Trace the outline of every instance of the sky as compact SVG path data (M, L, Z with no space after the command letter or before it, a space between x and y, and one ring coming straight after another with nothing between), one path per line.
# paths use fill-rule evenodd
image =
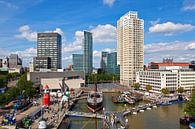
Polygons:
M62 60L63 68L67 67L70 64L72 64L72 53L81 53L82 49L82 44L83 30L87 30L93 32L93 63L94 67L99 67L100 63L101 51L106 51L111 52L116 51L117 42L116 39L116 24L118 19L129 11L137 11L139 18L144 20L144 33L145 37L144 46L144 64L147 64L152 61L162 61L163 58L173 58L174 61L189 62L195 59L195 0L115 0L17 0L0 0L0 59L12 53L18 54L23 60L23 65L28 67L28 64L36 54L36 40L38 32L57 32L61 34L63 38L62 43Z

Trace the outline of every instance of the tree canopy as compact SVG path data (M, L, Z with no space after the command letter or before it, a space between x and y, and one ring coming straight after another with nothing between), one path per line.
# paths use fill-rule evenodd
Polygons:
M1 76L0 79L0 88L2 88L6 86L7 86L7 77L5 76Z
M164 95L166 95L170 94L170 92L168 88L162 88L162 90L161 90Z
M109 82L118 81L120 78L120 76L115 74L103 73L99 73L101 74L91 74L86 77L86 78L87 83L94 83L95 80L98 84L99 83Z
M135 90L139 90L140 86L140 84L138 83L134 83L133 87L134 87Z
M187 114L191 116L195 116L195 92L193 89L192 96L192 97L190 101L186 103L185 109L184 110Z
M182 87L180 87L177 89L178 93L183 93L184 92L184 88Z
M5 93L1 94L0 95L0 105L5 104L13 100L17 99L19 95L23 95L24 98L33 97L33 96L36 92L36 91L33 87L33 83L31 81L27 81L27 75L25 74L21 76L16 85L16 87L13 87L7 90Z
M146 87L146 91L149 92L151 89L152 91L152 86L151 85L147 85Z

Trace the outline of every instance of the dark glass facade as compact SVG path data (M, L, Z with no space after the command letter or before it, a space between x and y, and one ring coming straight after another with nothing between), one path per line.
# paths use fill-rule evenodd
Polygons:
M50 62L48 62L42 61L48 64L51 64L51 69L57 70L55 69L61 69L62 65L61 67L61 57L62 59L61 48L62 43L61 40L61 35L57 33L38 33L37 46L37 57L48 57ZM45 65L46 67L46 64Z
M73 59L73 70L76 71L83 71L84 70L83 63L83 55L81 54L74 54L72 55Z
M84 31L84 38L83 43L84 47L83 45L84 51L84 55L83 53L84 57L83 56L84 60L83 58L84 61L84 69L86 74L88 74L92 73L93 67L93 42L92 33L90 32Z
M118 64L117 66L117 52L107 53L109 52L102 52L101 62L101 66L102 70L109 73L118 74L120 73L120 69Z

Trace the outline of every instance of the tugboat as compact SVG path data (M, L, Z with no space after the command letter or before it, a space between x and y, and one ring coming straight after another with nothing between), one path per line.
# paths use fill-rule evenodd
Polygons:
M88 109L94 113L102 109L103 107L103 96L102 92L97 92L97 84L95 83L94 91L93 91L88 94L87 101L87 105Z

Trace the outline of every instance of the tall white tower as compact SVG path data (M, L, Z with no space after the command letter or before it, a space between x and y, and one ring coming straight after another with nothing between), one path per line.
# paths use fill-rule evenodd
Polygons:
M120 82L122 85L129 86L133 84L135 82L136 72L139 71L143 70L144 64L144 20L138 18L137 12L134 12L130 11L120 18L117 22L117 64L121 65L120 66Z

